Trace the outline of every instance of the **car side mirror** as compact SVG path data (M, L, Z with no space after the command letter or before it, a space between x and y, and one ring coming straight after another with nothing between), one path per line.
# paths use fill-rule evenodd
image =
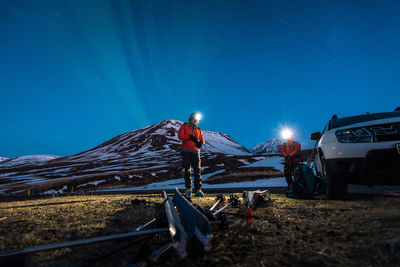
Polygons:
M319 132L315 132L311 134L310 139L313 140L319 140L322 136L322 134L318 131Z

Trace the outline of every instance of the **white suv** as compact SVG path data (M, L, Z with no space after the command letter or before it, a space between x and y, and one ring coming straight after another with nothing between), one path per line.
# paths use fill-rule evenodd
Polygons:
M327 189L328 197L334 199L339 199L344 198L347 192L347 184L354 184L370 185L377 184L383 185L400 184L400 111L398 107L394 112L390 112L369 114L339 118L335 114L325 127L322 133L316 132L311 135L311 140L319 140L315 160L316 169L319 174L326 177L327 181Z

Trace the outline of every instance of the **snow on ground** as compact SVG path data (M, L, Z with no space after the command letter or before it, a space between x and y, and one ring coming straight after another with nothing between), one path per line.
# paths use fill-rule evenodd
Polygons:
M67 172L71 171L73 168L69 167L67 168L63 168L52 170L52 173ZM43 170L44 169L40 170L43 171Z
M272 156L274 157L269 157L262 160L260 160L242 167L271 167L275 168L275 169L283 172L283 158L278 156ZM240 166L239 168L241 168Z
M280 177L276 178L269 178L261 179L253 181L248 181L231 183L217 184L203 184L203 189L214 188L212 189L219 188L231 188L254 187L286 187L287 185L286 181L284 177ZM128 191L133 190L131 191L138 190L160 190L173 189L177 187L179 189L185 189L184 180L182 177L181 179L177 179L165 181L157 183L150 184L146 186L115 189L111 189L101 190L99 191Z
M11 177L8 177L16 174L18 173L16 172L8 172L10 173L6 173L0 174L0 179L8 179Z
M219 184L205 184L204 183L203 188L231 188L252 187L285 187L287 186L286 179L283 177L279 177L277 178L269 178L261 179L253 181L248 181L231 183Z
M215 184L209 184L203 183L203 188L229 188L252 187L277 187L288 186L284 177L280 177L278 178L269 178L261 179L253 181L248 181L231 183ZM118 191L141 190L155 190L172 189L176 187L180 189L185 189L184 178L179 178L158 182L152 183L144 186L124 188L119 189L99 190L102 191ZM221 169L212 173L202 175L203 182L213 175L221 173L225 171L225 169ZM262 162L258 163L262 166L268 163ZM274 159L268 162L270 163L274 163ZM276 168L280 168L277 165Z
M4 163L0 163L0 167L7 167L19 165L28 164L38 164L43 163L50 160L55 159L60 157L61 156L51 155L25 155L27 156L23 156L15 158L14 158Z
M66 191L68 187L67 186L63 186L63 188L58 190L51 189L51 190L46 191L40 194L51 194L64 193L65 189Z
M98 181L93 181L83 184L82 184L77 187L82 187L88 185L93 185L97 186L98 184L107 181L105 180L96 180Z
M7 180L7 183L4 183L4 181L2 181L2 183L0 186L0 188L6 186L7 186L24 183L25 184L31 184L41 182L49 180L48 179L40 177L30 175L30 174L25 175L11 176L9 176L16 173L6 173L4 174L0 174L0 180L5 180Z
M172 179L159 182L152 183L144 186L137 187L131 188L133 187L118 189L119 190L138 190L149 189L156 188L154 189L163 188L169 188L169 187L173 188L184 182L184 178L180 178L176 179ZM225 171L225 169L221 170L219 170L215 172L207 174L202 175L202 180L205 181L211 176L216 174L221 173Z
M248 164L248 161L245 159L239 159L237 160L245 164Z
M128 169L128 166L121 166L115 165L117 166L107 166L92 168L88 168L82 171L84 172L103 171L110 171L130 169L130 166Z
M171 166L168 165L154 165L156 166L146 167L146 169L151 169L162 168L166 168ZM145 166L148 164L144 165Z
M278 178L266 178L253 181L248 181L231 183L215 184L209 184L203 183L203 188L226 188L249 187L286 187L287 185L286 181L284 177L280 177ZM178 179L174 179L158 182L152 183L144 186L124 188L119 189L105 190L100 191L112 191L147 190L153 190L172 189L176 187L180 189L184 189L184 181L183 177ZM253 163L241 167L272 167L278 170L283 172L283 158L278 156L272 157L260 157L259 160ZM205 181L210 177L216 174L226 171L223 169L215 172L203 175L203 181Z
M0 157L0 162L6 160L10 158Z

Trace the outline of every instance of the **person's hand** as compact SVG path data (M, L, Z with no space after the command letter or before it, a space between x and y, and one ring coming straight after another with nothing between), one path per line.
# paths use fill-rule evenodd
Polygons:
M189 135L190 140L191 140L197 144L199 142L198 138L192 135Z

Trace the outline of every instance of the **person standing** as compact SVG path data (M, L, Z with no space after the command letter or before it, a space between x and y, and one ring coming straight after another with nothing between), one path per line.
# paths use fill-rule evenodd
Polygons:
M186 192L185 192L188 197L191 197L192 191L191 169L193 168L194 184L194 190L195 196L203 197L202 186L201 166L200 151L201 147L205 144L205 142L202 131L198 126L201 119L201 114L197 113L192 113L189 118L189 122L183 124L180 128L178 132L178 138L182 141L181 152L183 163Z
M293 183L294 182L292 178L293 171L295 167L295 165L301 162L301 144L293 140L293 136L291 133L287 138L285 143L282 144L281 151L281 155L285 158L284 169L284 174L288 185L288 189L292 189Z

